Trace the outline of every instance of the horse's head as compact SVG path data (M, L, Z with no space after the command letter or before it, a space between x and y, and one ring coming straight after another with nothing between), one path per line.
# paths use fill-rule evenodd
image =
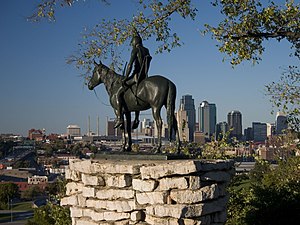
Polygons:
M101 61L99 64L94 61L94 65L95 65L92 76L89 81L88 83L88 87L91 91L92 90L97 86L102 83L101 77L100 74L102 72L100 72L102 64Z

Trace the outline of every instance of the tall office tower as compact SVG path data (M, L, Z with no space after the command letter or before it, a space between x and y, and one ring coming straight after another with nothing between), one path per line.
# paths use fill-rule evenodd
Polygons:
M216 119L216 105L213 103L209 103L206 101L202 101L204 102L201 102L199 107L198 108L198 115L199 127L199 131L203 132L206 136L211 137L214 133L215 135Z
M286 115L281 112L277 112L276 119L276 124L275 122L276 130L276 134L283 134L283 131L288 128L287 118Z
M241 112L237 111L238 110L234 110L230 112L229 112L227 116L227 120L229 129L234 129L231 132L230 136L232 137L236 137L239 141L242 137L242 116Z
M267 140L267 125L266 123L254 122L252 123L253 139L253 140L258 142L262 142L266 140Z
M215 136L217 140L221 140L224 137L226 133L229 129L228 130L228 126L227 122L224 121L224 122L217 123L216 126Z
M180 110L182 111L186 111L187 119L187 126L189 130L189 141L193 141L196 120L195 117L196 112L195 111L194 98L193 100L192 95L183 95L180 101Z

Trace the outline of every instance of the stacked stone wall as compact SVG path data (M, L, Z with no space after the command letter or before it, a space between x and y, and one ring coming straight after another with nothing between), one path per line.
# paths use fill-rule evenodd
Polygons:
M112 160L71 160L69 167L66 172L66 178L68 182L66 188L66 196L61 201L61 205L70 207L72 221L72 225L125 225L129 224L160 225L218 225L225 224L226 220L226 206L228 199L226 188L234 172L234 165L232 161L223 160L209 161L198 160L150 161L143 161L127 160L122 161Z

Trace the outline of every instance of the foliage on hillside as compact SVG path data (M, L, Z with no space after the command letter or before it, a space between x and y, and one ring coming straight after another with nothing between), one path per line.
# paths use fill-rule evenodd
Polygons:
M285 161L281 161L277 167L273 168L267 163L264 161L258 161L253 171L247 176L237 176L234 180L229 189L230 197L228 208L228 225L262 225L297 224L300 220L300 216L299 212L300 208L300 157L292 157Z

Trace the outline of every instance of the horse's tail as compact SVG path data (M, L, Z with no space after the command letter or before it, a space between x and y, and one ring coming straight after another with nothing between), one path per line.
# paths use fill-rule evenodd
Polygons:
M167 98L167 106L166 104L167 114L168 130L169 138L170 142L173 138L173 130L175 136L177 132L178 134L178 127L176 118L174 113L175 109L176 93L176 86L171 82L169 82L169 88Z

